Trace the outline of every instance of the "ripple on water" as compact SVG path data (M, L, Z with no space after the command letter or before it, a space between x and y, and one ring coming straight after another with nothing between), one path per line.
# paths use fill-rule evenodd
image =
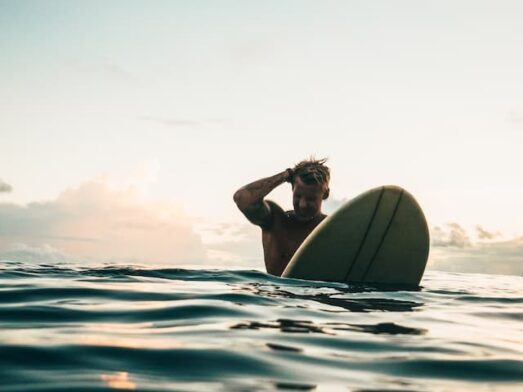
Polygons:
M523 381L523 331L521 327L523 308L522 278L428 272L422 288L415 289L304 281L274 277L258 271L210 270L126 266L78 267L51 264L37 265L3 262L0 272L0 377L5 391L34 390L46 391L128 389L151 390L326 390L517 390Z

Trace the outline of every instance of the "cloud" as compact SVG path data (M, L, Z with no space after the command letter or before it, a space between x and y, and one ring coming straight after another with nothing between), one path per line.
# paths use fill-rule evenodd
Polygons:
M12 186L8 184L2 180L0 178L0 193L7 193L12 191Z
M135 77L122 66L108 58L100 58L95 62L87 63L74 60L70 60L65 63L65 65L83 74L97 77L101 77L104 79L121 82L135 82Z
M492 243L479 243L468 249L441 252L441 249L435 249L431 254L431 268L441 270L456 272L470 272L492 274L518 275L523 276L523 237Z
M132 187L116 189L101 180L84 183L77 188L69 189L60 194L57 199L41 203L32 203L25 205L18 205L10 203L0 203L0 256L4 258L15 258L19 260L25 256L32 261L41 258L44 262L47 256L52 259L71 259L80 260L168 263L172 262L195 263L206 262L206 253L200 237L194 232L191 218L178 206L168 202L145 202L140 199L138 191Z
M274 52L275 45L279 42L272 37L261 37L263 38L245 40L232 47L230 51L230 57L232 62L245 66L257 66L267 60L270 60Z
M479 239L484 240L492 240L497 237L501 237L501 233L499 232L490 232L482 228L482 226L478 225L476 225L476 229L478 236Z
M508 114L507 117L508 122L515 124L523 124L523 110L512 109Z
M261 239L261 229L253 224L227 222L210 225L206 225L199 227L197 231L201 236L207 250L207 255L210 260L217 264L228 265L235 265L247 267L258 267L263 265L263 251Z
M169 202L145 202L136 186L121 186L115 189L105 178L83 183L78 187L65 190L54 200L24 205L0 202L0 259L31 262L63 262L68 261L99 262L153 263L236 265L248 268L263 266L263 253L260 228L242 221L212 224L198 223L185 213L181 207ZM506 238L500 233L477 225L469 231L456 222L431 228L432 244L429 263L429 268L449 271L523 275L523 237ZM340 207L346 200L332 198L326 206L330 213Z
M33 263L42 262L64 262L73 261L74 257L67 255L59 250L49 245L45 244L40 247L33 247L23 243L16 243L0 251L0 259L7 260L25 262Z
M447 226L447 230L436 225L432 230L431 235L432 241L432 245L438 247L446 247L465 248L470 246L471 244L470 240L464 228L456 223L448 223Z
M469 235L463 227L456 223L450 223L443 227L433 227L431 231L432 245L429 262L429 266L434 269L456 272L469 272L499 274L523 275L523 237L504 239L502 233L489 231L479 225L475 226L476 235Z
M139 120L150 122L166 126L173 127L194 128L210 126L223 126L231 123L231 119L221 118L211 118L199 120L189 119L176 118L160 117L144 116L140 116Z

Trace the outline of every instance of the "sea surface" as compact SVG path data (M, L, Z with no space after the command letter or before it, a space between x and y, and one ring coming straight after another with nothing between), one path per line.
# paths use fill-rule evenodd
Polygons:
M89 268L63 264L39 265L2 261L0 265L0 391L100 391L113 389L151 391L241 391L262 390L335 391L523 391L523 277L427 271L418 290L295 280L274 277L255 270L158 268L133 266L105 266Z

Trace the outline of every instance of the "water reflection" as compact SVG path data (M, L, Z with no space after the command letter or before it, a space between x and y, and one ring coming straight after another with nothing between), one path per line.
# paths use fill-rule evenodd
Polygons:
M402 335L423 335L427 333L426 329L407 327L388 322L373 324L356 324L336 322L331 322L316 324L311 321L305 320L279 319L268 322L250 321L234 324L229 329L248 329L252 330L271 329L277 329L282 332L291 333L317 333L331 335L336 335L336 331L348 331L361 332L375 334ZM270 348L277 349L285 349L280 347L276 348L273 344Z
M296 299L308 301L313 301L353 312L387 311L396 312L407 312L416 310L416 308L423 306L423 303L389 298L354 298L356 299L341 298L338 296L350 293L373 292L369 287L353 287L343 291L338 289L334 290L330 288L331 292L318 292L318 288L311 293L295 293L288 290L283 290L279 286L262 284L254 282L248 285L235 286L235 290L252 293L259 296ZM336 312L336 310L321 309L324 311ZM304 287L306 290L311 288Z
M109 387L115 389L119 389L132 390L136 389L136 384L130 381L128 372L118 372L114 374L101 374L100 379Z
M173 390L194 391L309 390L328 391L429 390L520 391L523 375L521 315L523 311L522 278L495 277L476 289L477 279L471 274L453 275L429 272L425 290L417 292L326 282L311 282L273 277L260 272L106 268L92 270L21 266L7 270L0 264L0 382L2 392L89 390Z
M250 329L254 330L265 329L278 329L282 332L295 333L313 333L332 334L332 333L319 326L315 325L312 321L302 320L278 319L278 320L266 322L252 321L245 322L236 324L231 326L230 329Z
M316 389L317 386L313 384L305 384L286 382L278 382L273 384L276 389L287 390L288 390L310 391Z
M266 346L271 349L274 350L278 351L295 352L302 352L303 350L302 348L286 345L279 344L273 343L266 343Z
M334 330L345 330L365 332L375 334L405 335L424 335L428 332L426 329L418 328L407 327L403 326L393 323L389 322L373 324L349 324L336 322L334 323L326 323L325 325Z

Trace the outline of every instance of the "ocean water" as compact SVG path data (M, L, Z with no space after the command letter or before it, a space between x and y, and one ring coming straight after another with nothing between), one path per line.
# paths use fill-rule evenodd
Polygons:
M394 390L399 391L523 391L523 277L427 271L418 290L293 280L275 277L253 270L155 268L132 266L109 266L86 268L62 264L38 265L1 261L0 266L0 391L138 390L147 391L249 391L253 390L356 391Z

